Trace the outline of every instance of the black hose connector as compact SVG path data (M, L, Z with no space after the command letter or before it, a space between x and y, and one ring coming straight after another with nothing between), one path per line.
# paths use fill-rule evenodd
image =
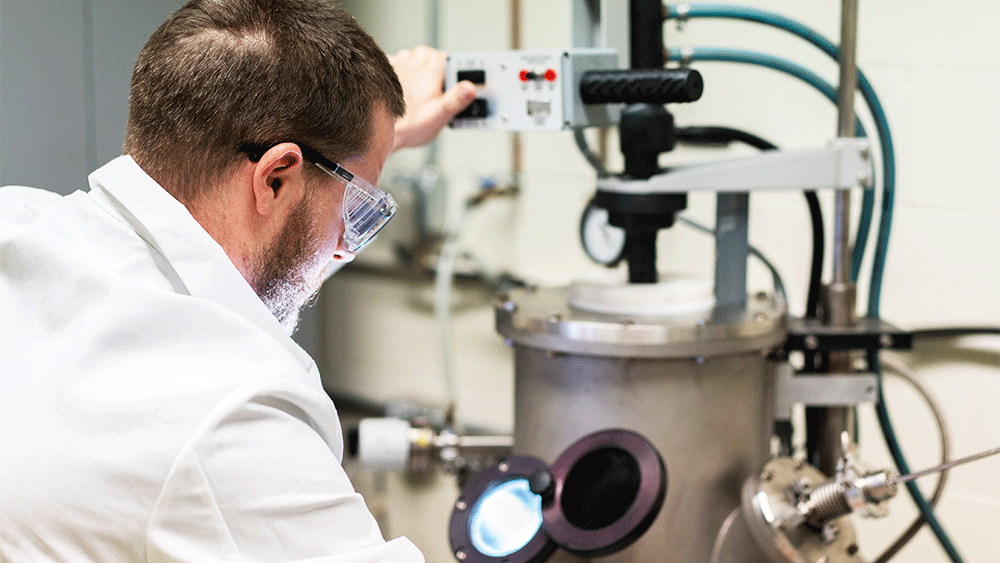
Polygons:
M697 70L689 69L661 69L623 70L593 70L584 73L581 79L580 90L582 101L587 104L624 103L644 103L659 104L692 102L700 99L703 92L703 82L701 74Z

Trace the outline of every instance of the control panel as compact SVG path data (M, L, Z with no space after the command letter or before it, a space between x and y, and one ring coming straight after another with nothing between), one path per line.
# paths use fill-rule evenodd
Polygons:
M583 104L580 92L580 79L585 72L595 70L615 70L618 63L617 51L610 49L571 49L567 50L476 52L450 53L446 69L446 89L464 79L476 84L477 94L473 103L452 122L454 128L478 128L519 131L540 130L560 130L613 125L617 123L621 110L621 104Z

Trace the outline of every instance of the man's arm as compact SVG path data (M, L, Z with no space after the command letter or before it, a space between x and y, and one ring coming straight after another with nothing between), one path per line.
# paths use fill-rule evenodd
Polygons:
M221 561L308 561L312 563L423 563L423 558L411 542L403 538L385 542L362 497L355 492L334 453L318 434L303 411L284 400L261 397L238 406L189 445L179 457L161 494L149 526L147 549L148 561L159 563L199 563Z
M406 112L396 123L394 149L419 146L429 143L455 116L469 105L475 97L476 89L472 82L462 81L447 91L443 91L446 53L428 47L420 46L407 50L402 50L389 57L403 88Z

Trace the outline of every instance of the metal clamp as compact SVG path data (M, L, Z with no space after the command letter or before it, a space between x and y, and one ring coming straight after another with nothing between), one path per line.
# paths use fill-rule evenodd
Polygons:
M777 368L776 383L775 418L782 420L790 419L792 406L796 404L805 404L811 406L850 406L860 403L875 402L878 396L876 376L872 373L826 374L802 374L796 375L791 365L786 363L780 363Z
M788 338L785 345L785 351L801 351L818 352L842 350L866 350L897 349L906 350L912 348L912 335L893 325L880 320L867 318L859 319L850 327L833 327L825 325L815 319L789 318L788 323Z

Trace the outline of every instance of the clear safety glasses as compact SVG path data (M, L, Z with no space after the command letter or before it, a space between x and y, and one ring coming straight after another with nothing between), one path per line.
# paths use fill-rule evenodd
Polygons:
M344 245L349 252L356 253L375 237L398 210L398 205L388 193L382 191L338 164L331 161L312 148L301 143L295 142L300 148L305 159L315 165L329 175L344 184L343 215L345 228ZM249 154L252 161L258 161L270 147L262 145L243 145L241 151Z

